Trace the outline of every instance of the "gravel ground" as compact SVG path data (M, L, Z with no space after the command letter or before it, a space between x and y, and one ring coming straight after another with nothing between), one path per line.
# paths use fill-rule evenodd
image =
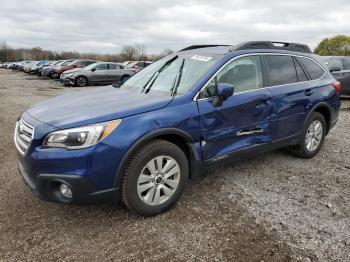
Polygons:
M314 159L304 160L291 156L286 150L278 150L255 158L209 168L202 179L190 183L184 195L175 208L164 214L151 218L141 218L133 215L123 208L110 204L91 206L69 206L43 202L37 199L23 183L17 172L15 150L12 139L15 122L20 113L31 105L44 99L68 92L76 91L76 88L64 88L59 84L51 80L41 80L26 74L0 69L0 261L14 261L23 260L36 261L69 260L160 261L168 260L177 261L350 261L350 142L349 138L350 122L350 100L344 100L339 123L327 138L323 148Z

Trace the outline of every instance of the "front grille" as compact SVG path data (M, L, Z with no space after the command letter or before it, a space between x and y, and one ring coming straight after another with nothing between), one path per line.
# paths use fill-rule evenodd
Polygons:
M15 144L20 153L24 155L27 151L33 139L34 135L34 128L25 122L21 119L16 123L16 125L14 137Z

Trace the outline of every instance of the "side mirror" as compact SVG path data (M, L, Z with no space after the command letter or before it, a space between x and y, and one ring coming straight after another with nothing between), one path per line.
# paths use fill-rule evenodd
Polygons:
M220 83L217 85L217 89L216 96L213 101L213 105L216 107L221 106L226 99L233 95L234 91L234 87L232 84L226 83Z
M332 67L330 70L331 74L333 72L337 72L341 71L341 68L337 67Z
M94 72L96 71L96 68L92 68L91 71Z

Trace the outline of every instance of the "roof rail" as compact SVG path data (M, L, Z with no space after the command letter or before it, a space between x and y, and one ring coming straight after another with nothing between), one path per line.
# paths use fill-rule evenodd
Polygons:
M248 42L244 42L240 44L231 47L230 51L244 50L251 49L276 49L283 50L300 52L307 53L312 53L312 52L308 45L296 43L281 42L267 41L252 41Z
M211 47L226 46L230 46L228 45L218 45L220 44L216 45L215 44L211 45L195 45L189 46L185 48L180 50L180 51L184 51L196 49L203 48Z

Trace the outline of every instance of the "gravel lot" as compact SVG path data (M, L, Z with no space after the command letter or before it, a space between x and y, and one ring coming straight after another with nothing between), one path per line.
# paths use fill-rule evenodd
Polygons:
M20 113L33 104L47 98L68 92L74 92L78 88L65 88L55 81L49 80L40 80L31 75L0 69L0 261L37 260L49 261L54 260L70 260L159 261L169 260L179 261L350 261L350 100L344 100L339 123L327 138L323 148L314 159L304 160L291 156L286 150L277 150L260 157L214 167L206 170L205 175L200 181L191 182L177 206L168 212L153 218L144 219L131 214L123 208L110 204L94 206L69 206L43 202L37 199L23 183L17 172L15 150L12 139L15 122Z

